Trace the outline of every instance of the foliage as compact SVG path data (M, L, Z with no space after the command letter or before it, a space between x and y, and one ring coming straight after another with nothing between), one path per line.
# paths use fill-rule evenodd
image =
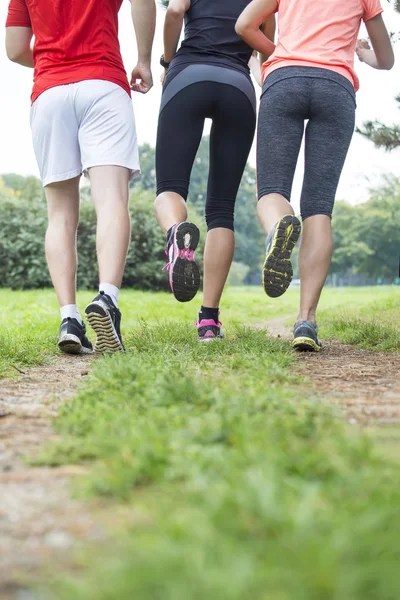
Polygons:
M398 277L399 261L398 245L400 226L400 215L398 209L400 198L400 178L391 176L384 179L381 187L371 191L370 200L365 203L353 206L340 202L336 203L333 216L333 228L335 248L331 273L345 273L350 271L378 278L386 277L394 280Z
M3 287L9 287L13 289L36 289L51 286L44 251L44 242L47 223L47 213L40 182L34 178L27 178L23 181L17 176L4 176L0 188L0 221L2 225L2 235L0 241L0 275ZM153 206L154 194L140 188L133 190L130 202L132 222L131 244L125 274L124 285L135 288L148 289L168 289L168 279L162 269L165 264L165 236L157 226L154 219ZM96 232L96 216L87 189L82 189L81 216L78 232L78 286L85 289L97 287L98 283L95 236ZM16 187L12 189L3 186L7 181Z
M331 273L344 274L354 273L373 278L385 277L394 280L398 275L398 232L400 228L400 214L398 210L400 198L400 178L387 177L379 188L371 190L370 201L354 207L340 201L335 205L333 227L335 247ZM36 289L51 285L44 254L44 240L47 223L46 207L42 187L37 178L8 174L0 178L0 221L2 225L2 235L0 241L0 275L3 287L15 289ZM132 185L130 204L132 223L131 245L126 265L124 286L140 289L168 290L168 278L162 269L165 264L165 237L156 223L153 208L155 190L154 149L148 145L141 147L142 179ZM241 264L244 281L251 281L259 275L264 252L265 237L256 217L255 170L247 165L237 199L235 220L236 240L235 263ZM96 218L88 187L81 187L81 217L78 232L78 287L86 289L95 288L97 284L96 253ZM209 162L207 139L200 146L193 170L188 202L189 218L197 224L201 231L201 241L197 257L201 268L206 231L204 212ZM298 248L294 256L295 274L297 278L296 261ZM236 268L235 284L239 273Z

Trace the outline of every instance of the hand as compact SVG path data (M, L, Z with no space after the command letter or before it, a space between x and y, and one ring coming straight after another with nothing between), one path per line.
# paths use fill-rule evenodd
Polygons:
M160 79L162 86L164 86L168 71L167 69L164 69L161 74Z
M152 88L153 82L151 70L149 65L143 65L138 63L138 65L133 69L131 77L130 86L133 91L145 94Z
M371 48L369 43L368 40L364 39L359 39L357 42L356 48L356 52L358 57L360 61L364 62L367 53L369 54Z

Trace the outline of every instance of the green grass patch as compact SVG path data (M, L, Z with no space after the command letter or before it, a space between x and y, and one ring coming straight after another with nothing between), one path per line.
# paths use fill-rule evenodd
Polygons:
M170 321L153 325L145 324L127 334L128 354L98 360L76 398L62 409L57 425L60 441L47 447L37 462L52 465L75 462L93 463L90 474L77 485L79 494L105 497L110 505L125 501L133 512L123 534L103 545L88 546L73 574L46 586L45 596L53 600L189 600L375 600L397 600L400 583L398 564L400 553L400 474L396 464L385 460L365 435L347 426L330 406L312 400L306 385L290 372L294 356L289 343L271 339L262 331L231 327L225 342L199 345L188 326Z
M375 320L371 321L365 321L358 318L343 318L339 317L324 322L323 328L321 332L323 336L331 339L335 339L344 344L356 345L364 349L370 350L387 351L400 351L400 332L399 328Z
M374 287L374 292L366 297L367 301L359 302L355 307L352 303L337 307L334 311L330 309L323 309L319 315L321 326L321 338L335 339L342 343L356 345L367 350L388 351L400 351L400 290L392 287L389 296L382 292L376 296ZM383 291L378 288L379 292ZM383 288L389 290L391 288Z

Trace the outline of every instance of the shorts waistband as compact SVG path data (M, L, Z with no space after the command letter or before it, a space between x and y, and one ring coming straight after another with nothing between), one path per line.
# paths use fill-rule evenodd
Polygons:
M342 86L350 93L356 103L356 95L354 87L348 79L342 75L332 70L318 67L298 66L285 66L277 69L267 76L264 82L262 90L262 95L272 86L276 83L285 79L297 77L304 77L330 80Z

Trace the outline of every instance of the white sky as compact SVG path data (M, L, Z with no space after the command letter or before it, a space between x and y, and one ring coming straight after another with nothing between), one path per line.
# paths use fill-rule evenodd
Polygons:
M39 175L31 143L29 124L30 95L32 84L32 71L9 62L1 50L0 59L1 87L0 92L0 173L15 172L24 175ZM367 140L355 135L342 178L337 197L353 203L368 199L368 188L378 183L383 173L400 174L399 164L400 158L399 152L387 153L375 149ZM361 88L357 96L358 107L357 122L360 126L364 120L372 120L376 118L389 123L400 120L400 112L393 97L400 92L400 48L396 48L397 62L393 70L388 73L376 71L357 61L357 70L361 80ZM145 96L135 95L134 101L139 142L155 145L158 110L161 92L159 58L162 53L162 31L164 10L159 9L156 35L153 56L154 88ZM136 61L136 47L130 15L130 2L124 2L120 15L120 36L122 52L127 71L131 71ZM385 19L389 30L400 30L400 16L383 0L385 7ZM296 176L293 198L293 203L297 209L301 182L301 167ZM2 0L0 7L0 22L5 22L8 1ZM4 48L4 28L0 27L0 47ZM256 164L254 147L250 157L251 164Z

